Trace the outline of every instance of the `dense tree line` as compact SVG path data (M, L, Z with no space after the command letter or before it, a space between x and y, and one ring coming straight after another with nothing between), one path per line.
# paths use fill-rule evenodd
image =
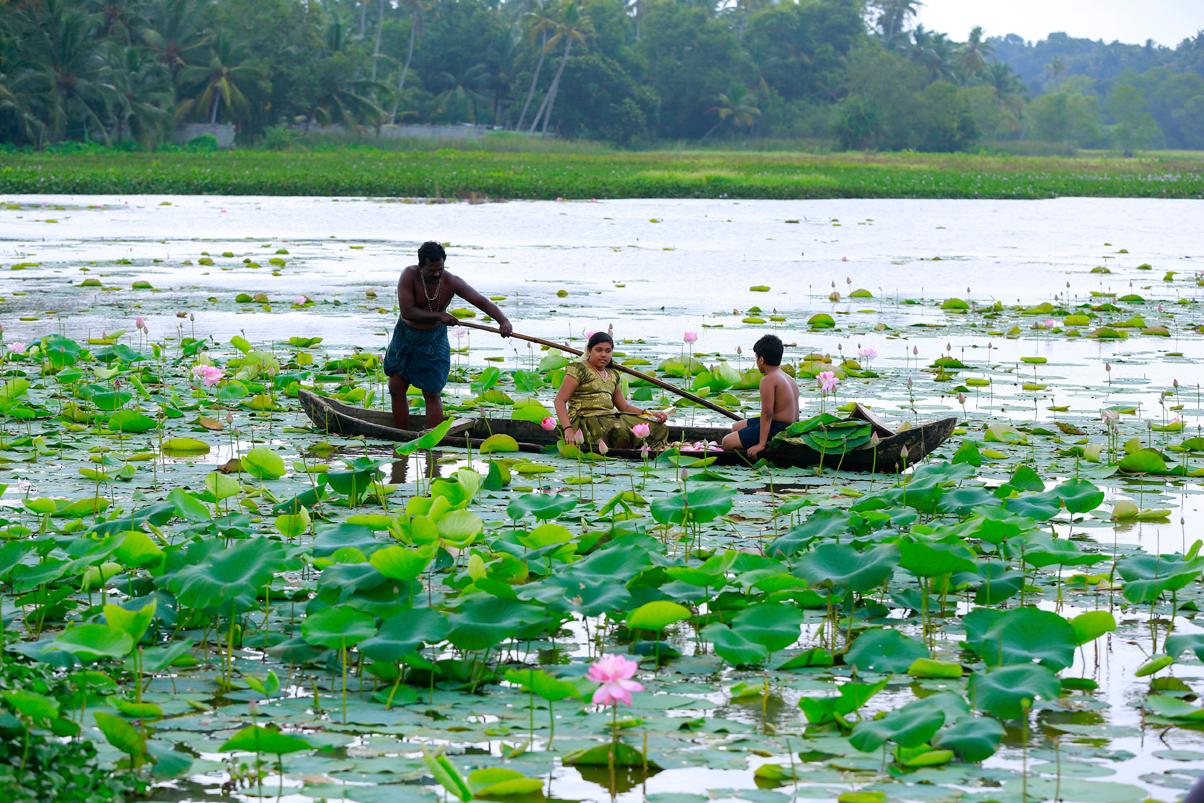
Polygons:
M1033 46L1013 38L989 39L976 28L964 43L914 24L914 0L301 0L0 0L0 141L38 147L67 140L156 145L181 121L236 123L241 141L252 142L283 126L339 125L368 132L393 123L472 122L523 132L603 139L623 145L669 140L701 142L751 138L832 141L849 148L961 150L986 142L1037 140L1073 146L1204 147L1204 35L1170 49L1148 45L1098 52L1062 35Z

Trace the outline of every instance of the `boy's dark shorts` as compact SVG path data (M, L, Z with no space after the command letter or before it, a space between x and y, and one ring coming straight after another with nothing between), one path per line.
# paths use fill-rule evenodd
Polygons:
M742 447L746 450L760 442L761 421L759 416L749 419L745 427L737 431L739 436ZM775 435L789 427L789 423L772 420L767 444Z

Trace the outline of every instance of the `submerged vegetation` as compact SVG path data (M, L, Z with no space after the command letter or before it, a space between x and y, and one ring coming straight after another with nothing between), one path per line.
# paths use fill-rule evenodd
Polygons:
M1018 305L976 298L881 297L846 279L852 305L837 292L770 312L756 305L713 316L706 325L803 337L809 326L850 337L848 347L791 360L808 408L842 409L860 397L888 398L910 422L936 408L960 412L963 428L935 458L901 473L877 477L816 470L713 466L713 456L670 450L638 463L582 454L564 445L532 457L499 436L486 449L429 451L435 435L396 447L316 432L294 402L301 388L370 407L384 403L380 356L296 330L270 340L209 337L177 310L175 295L105 278L105 265L66 293L105 295L128 323L104 333L55 332L18 289L0 300L0 311L21 319L5 333L0 401L0 458L8 479L0 520L0 611L4 624L0 679L1 777L47 799L74 767L117 766L116 789L162 784L193 798L216 793L362 800L459 798L600 799L625 793L694 801L717 795L772 802L807 796L850 801L946 797L1115 801L1171 797L1189 785L1204 754L1198 730L1204 646L1199 522L1177 526L1204 475L1199 388L1186 375L1204 318L1196 278L1170 271L1139 293L1126 282L1144 275L1111 263L1116 287ZM449 410L541 421L566 361L554 352L513 357L457 336ZM623 359L732 407L752 408L756 383L741 355L705 352L707 329L673 344L619 339ZM1131 360L1183 366L1184 379L1122 384L1109 361L1091 381L1036 352L1050 342L1126 344ZM211 308L265 315L380 315L376 298L213 292ZM872 336L903 349L902 362L853 343ZM1086 383L1097 397L1087 409L1057 401ZM675 401L636 383L630 396L652 405ZM270 243L278 271L304 259ZM983 340L967 350L944 339L961 333ZM30 776L51 762L59 774Z
M279 153L266 151L144 153L115 151L9 154L0 166L0 191L12 193L378 196L483 199L624 198L1047 198L1064 196L1204 198L1204 160L1189 154L1152 155L1140 158L890 154L804 154L777 152L683 151L572 153L557 149L551 158L541 146L512 150L505 139L496 149L486 146L398 151L356 148Z

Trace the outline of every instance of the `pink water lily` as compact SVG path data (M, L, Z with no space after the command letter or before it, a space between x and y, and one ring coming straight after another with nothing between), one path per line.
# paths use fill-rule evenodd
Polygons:
M689 344L695 343L698 339L698 333L691 331L685 331L683 334L683 342Z
M541 426L543 430L548 431L556 430L557 423L555 418L548 416L541 421Z
M839 379L833 371L823 371L818 374L816 378L820 386L821 392L824 394L833 393L839 383Z
M650 427L648 423L638 423L632 427L632 434L641 439L647 438L650 434Z
M20 355L25 354L27 350L27 346L24 342L14 341L8 344L8 349L10 353Z
M192 374L194 378L202 382L205 387L210 387L218 383L224 377L224 372L219 368L215 366L204 364L195 366L192 370Z
M138 315L135 319L135 326L137 330L142 331L147 331L146 323L144 317Z
M878 356L878 352L873 347L864 347L858 350L859 356L868 360L872 360Z
M293 300L293 304L298 305L305 305L309 299L304 295L297 295Z
M639 668L637 663L620 655L606 655L590 666L586 677L595 682L601 684L592 697L592 703L600 705L616 705L621 702L628 706L632 705L632 693L643 691L645 687L631 679Z

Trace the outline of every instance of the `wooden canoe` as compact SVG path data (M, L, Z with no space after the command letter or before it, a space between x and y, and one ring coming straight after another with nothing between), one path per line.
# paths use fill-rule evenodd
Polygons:
M762 455L773 464L783 467L809 467L823 462L826 467L852 471L873 471L891 473L920 461L938 447L952 434L957 422L955 417L945 418L899 432L889 429L858 405L853 415L872 424L880 440L876 447L865 446L843 454L822 454L805 446L789 445L765 449ZM299 399L306 414L317 427L332 434L392 441L409 441L420 437L422 432L396 428L388 411L357 407L301 389ZM522 452L542 452L555 444L558 433L543 430L539 424L509 419L480 417L469 426L444 438L440 447L477 447L491 435L506 434L515 438ZM691 427L669 426L670 443L708 441L719 442L731 429L722 427ZM719 465L748 465L749 461L743 452L709 452ZM641 460L638 450L611 449L607 457Z

